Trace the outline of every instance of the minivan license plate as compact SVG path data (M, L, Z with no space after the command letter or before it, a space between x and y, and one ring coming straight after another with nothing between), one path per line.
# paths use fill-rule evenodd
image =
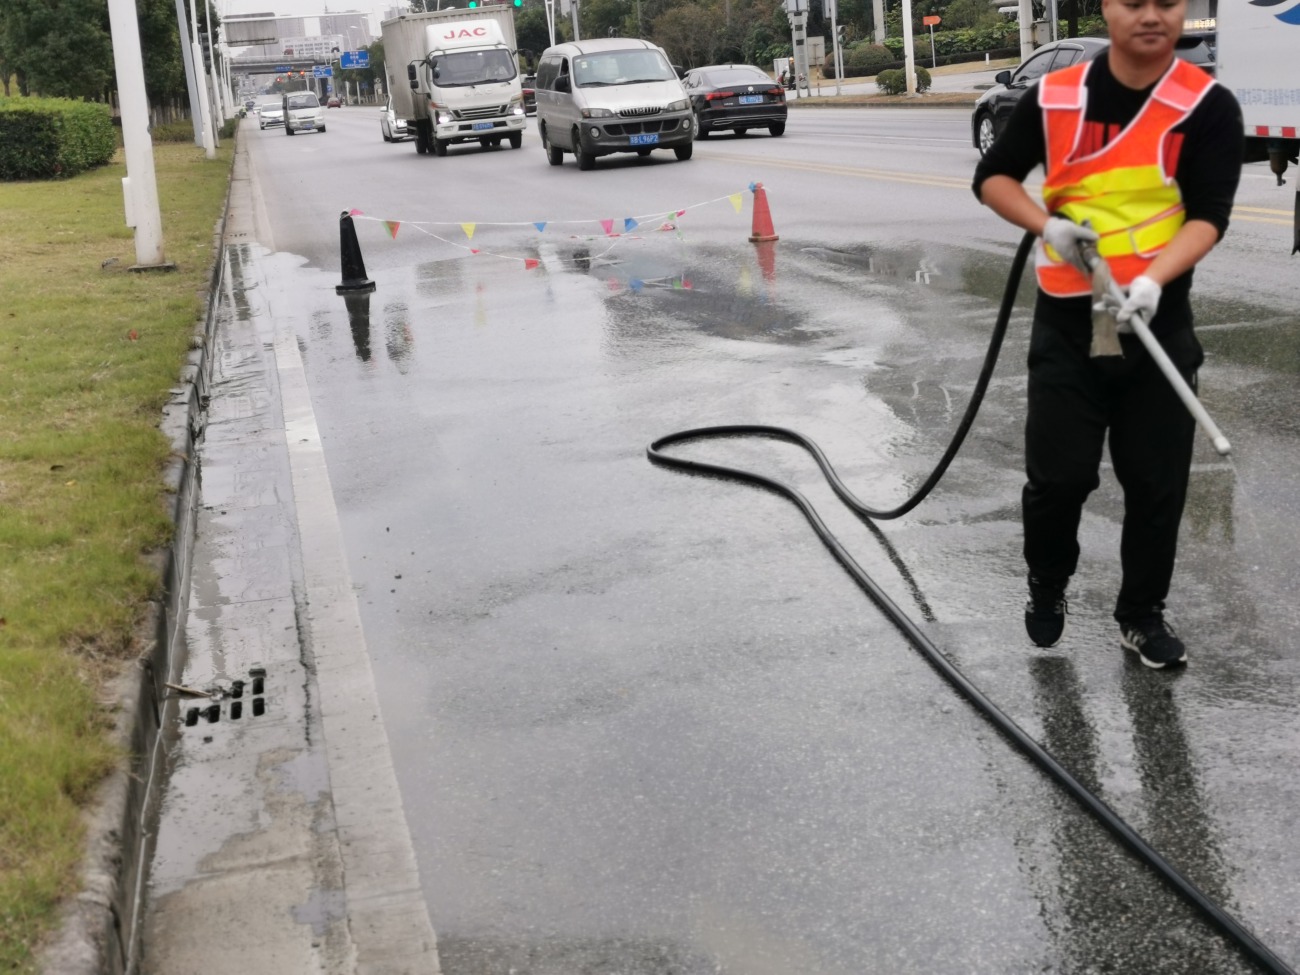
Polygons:
M652 134L634 134L629 137L631 145L647 145L659 143L659 135L656 133Z
M490 122L478 122L473 124L473 130L484 130L494 128L494 123Z

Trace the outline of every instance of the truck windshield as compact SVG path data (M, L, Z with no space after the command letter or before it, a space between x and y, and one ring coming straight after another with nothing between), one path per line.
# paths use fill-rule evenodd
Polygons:
M616 51L582 56L574 59L574 81L577 86L584 87L655 82L675 79L676 75L659 51L639 49L624 51Z
M509 52L503 49L455 52L439 55L434 58L434 79L440 87L467 86L508 81L517 76L517 69L513 58Z

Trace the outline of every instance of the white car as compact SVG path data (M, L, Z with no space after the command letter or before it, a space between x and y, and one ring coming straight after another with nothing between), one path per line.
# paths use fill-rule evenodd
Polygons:
M326 132L325 111L316 94L310 91L298 91L284 94L282 102L284 115L285 134L290 136L303 131Z
M269 126L283 125L284 119L282 103L278 100L274 102L265 102L258 105L255 110L258 117L259 129L265 129Z
M409 134L406 120L397 116L393 108L390 96L381 112L380 123L382 137L385 142L393 142L407 139Z

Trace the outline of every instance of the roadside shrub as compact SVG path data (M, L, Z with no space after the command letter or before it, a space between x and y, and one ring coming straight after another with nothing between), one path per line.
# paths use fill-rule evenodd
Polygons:
M844 51L845 77L871 76L888 67L895 59L885 46L869 43L858 43Z
M239 122L239 118L232 118L223 123L219 130L219 137L224 140L230 140L234 138Z
M152 126L150 132L152 143L177 143L192 142L194 138L194 132L192 123L188 121L179 121Z
M882 92L889 95L903 94L907 91L906 74L904 69L887 69L876 76L877 87ZM917 93L924 92L930 88L931 82L931 76L925 68L917 66L915 70Z
M112 161L119 140L107 105L52 98L0 98L0 181L65 178Z

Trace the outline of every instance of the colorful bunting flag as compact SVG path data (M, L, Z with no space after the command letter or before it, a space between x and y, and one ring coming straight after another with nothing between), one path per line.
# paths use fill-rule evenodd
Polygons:
M476 228L476 223L462 223L460 226L465 233L468 239L472 239Z
M357 216L364 215L362 210L357 209L353 208L348 211L348 216Z
M729 199L732 204L734 209L737 213L741 212L743 205L743 199L742 194L737 193L729 196Z
M633 218L629 217L624 219L624 232L628 232L630 231L638 226L638 221Z
M539 265L539 260L531 258L525 258L524 263L525 269L529 270L537 268Z
M400 224L400 221L384 221L384 224L390 234L391 238L395 239L397 235Z
M543 232L547 225L547 221L540 221L533 224L539 232Z
M606 235L612 235L613 219L601 219L601 225Z

